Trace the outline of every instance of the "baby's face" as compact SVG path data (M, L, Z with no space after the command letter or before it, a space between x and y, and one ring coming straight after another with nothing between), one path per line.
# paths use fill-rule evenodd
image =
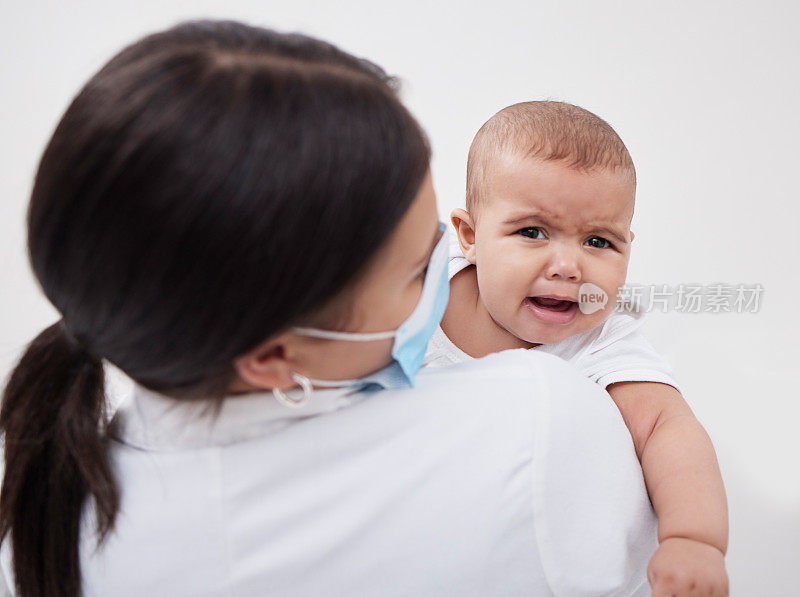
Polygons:
M484 305L495 322L510 333L527 342L550 344L600 325L615 308L618 290L625 280L632 237L630 226L634 205L635 185L629 173L610 170L583 172L570 168L562 162L506 156L497 160L489 171L475 226L475 259L480 294ZM602 289L608 298L605 308L592 313L584 313L579 307L579 288L587 282Z

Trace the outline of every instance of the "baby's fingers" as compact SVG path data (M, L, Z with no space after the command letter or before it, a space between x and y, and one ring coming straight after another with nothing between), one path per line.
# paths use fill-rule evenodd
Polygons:
M652 590L651 597L698 597L702 596L713 597L727 597L729 593L727 576L723 570L722 574L716 574L710 571L700 575L694 575L679 571L671 571L658 574L648 575Z
M727 597L729 593L729 584L722 553L714 547L698 542L681 538L671 538L662 542L649 564L647 574L653 597L697 597L702 596Z

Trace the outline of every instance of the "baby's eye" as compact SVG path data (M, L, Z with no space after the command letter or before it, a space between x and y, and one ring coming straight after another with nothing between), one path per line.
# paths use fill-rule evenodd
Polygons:
M544 239L545 237L543 231L538 227L527 227L522 229L518 230L518 233L528 238L535 239Z
M586 241L587 245L592 247L601 249L606 248L612 248L613 246L607 239L597 236L593 236Z

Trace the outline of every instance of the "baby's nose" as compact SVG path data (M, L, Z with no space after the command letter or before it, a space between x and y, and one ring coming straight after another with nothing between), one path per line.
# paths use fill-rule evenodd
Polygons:
M580 265L576 255L571 251L557 251L552 257L546 266L544 271L545 275L548 279L561 279L578 282L581 278L581 274Z

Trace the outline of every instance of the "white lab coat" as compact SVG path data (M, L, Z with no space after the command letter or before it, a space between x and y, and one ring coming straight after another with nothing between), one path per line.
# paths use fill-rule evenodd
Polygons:
M116 414L123 426L120 441L112 443L113 462L122 490L121 510L113 533L101 551L94 552L91 512L84 515L81 560L86 596L297 597L340 596L649 595L645 569L656 546L655 520L629 434L610 396L555 356L516 349L445 369L422 369L413 388L354 393L347 389L317 390L307 408L296 410L280 405L268 391L228 399L215 425L197 414L197 405L172 400L138 386ZM0 558L4 574L10 574L9 543L5 541Z

